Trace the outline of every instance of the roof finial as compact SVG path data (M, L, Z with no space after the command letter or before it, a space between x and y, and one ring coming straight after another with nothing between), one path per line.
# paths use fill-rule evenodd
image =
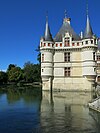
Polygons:
M64 14L65 12L65 18L67 18L67 11L65 10Z
M88 9L88 0L86 0L87 4L86 3L87 7L86 12L87 16L87 20L86 27L84 34L84 38L91 38L93 35L92 27L91 26L89 18Z
M86 9L87 7L86 11L87 17L89 12L88 9L88 0L86 0Z
M46 11L46 22L48 22L48 11Z

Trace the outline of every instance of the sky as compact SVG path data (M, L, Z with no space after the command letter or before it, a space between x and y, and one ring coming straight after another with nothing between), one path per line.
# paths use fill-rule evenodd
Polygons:
M67 16L71 18L71 25L76 33L80 35L80 32L85 30L86 20L86 0L0 0L0 70L5 70L7 69L9 64L15 64L20 67L23 68L24 64L25 63L29 61L32 63L36 64L37 62L37 54L36 50L39 44L41 36L45 35L44 34L45 28L46 12L48 11L49 24L52 35L54 37L58 31L62 24L64 16L64 12L66 9L67 13ZM100 37L100 0L88 0L89 11L89 15L92 28L94 33L99 37Z

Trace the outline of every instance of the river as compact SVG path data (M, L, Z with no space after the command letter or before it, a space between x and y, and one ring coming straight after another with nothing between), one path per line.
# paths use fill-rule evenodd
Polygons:
M37 88L32 88L28 87L30 88L19 89L21 90L15 89L10 89L7 91L0 91L0 133L100 133L100 113L95 112L91 110L89 110L88 106L88 102L92 100L94 98L94 94L90 93L80 92L55 92L51 93L46 91L41 93L41 89Z

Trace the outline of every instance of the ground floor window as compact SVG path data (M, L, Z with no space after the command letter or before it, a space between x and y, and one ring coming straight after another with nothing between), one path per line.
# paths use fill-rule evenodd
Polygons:
M71 74L70 67L65 67L64 70L64 76L66 77L70 77Z

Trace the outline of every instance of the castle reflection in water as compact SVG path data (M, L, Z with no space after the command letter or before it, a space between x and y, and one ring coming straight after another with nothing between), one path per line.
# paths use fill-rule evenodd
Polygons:
M43 91L42 94L41 112L41 125L43 132L52 132L63 133L68 132L73 133L71 132L78 133L76 132L85 133L89 133L95 131L93 132L99 133L100 127L100 114L98 114L95 112L90 111L88 107L88 102L92 100L94 96L94 94L93 93L77 92L55 92L51 93L46 91Z

